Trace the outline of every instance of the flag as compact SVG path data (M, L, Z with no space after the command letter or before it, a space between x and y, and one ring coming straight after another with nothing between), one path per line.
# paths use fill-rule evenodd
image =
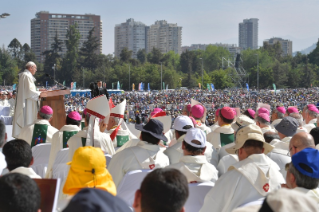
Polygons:
M117 85L117 90L120 90L120 84L118 80Z
M133 82L132 87L132 91L136 90L135 89L135 84Z
M150 86L148 82L148 91L150 91Z
M166 90L168 90L168 83L166 86Z
M16 84L15 83L12 87L14 88L11 89L16 90Z
M73 82L71 82L71 90L73 90Z
M47 80L46 83L46 87L47 89L48 82ZM13 88L13 90L14 90L14 89Z
M65 81L63 81L63 86L65 86Z
M210 91L211 90L208 82L207 84L207 89Z
M114 87L113 82L112 84L112 90Z
M74 91L76 88L76 82L74 82L73 87L74 85Z
M200 90L201 88L201 83L198 83Z
M144 84L145 83L141 82L141 91L144 91Z
M275 91L275 95L276 93L276 86L273 82L273 87Z
M246 85L247 91L249 91L249 86L247 82Z
M163 82L163 86L162 89L165 89L165 82Z
M214 86L215 85L211 83L211 88L213 92L215 90Z

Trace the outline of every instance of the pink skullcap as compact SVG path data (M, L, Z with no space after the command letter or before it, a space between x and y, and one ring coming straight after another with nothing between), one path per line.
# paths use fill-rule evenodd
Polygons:
M189 113L191 110L191 104L189 104L186 106Z
M281 113L285 114L286 113L286 109L283 107L277 107L276 110Z
M157 113L164 111L160 108L154 108L153 112L151 112L151 117Z
M307 105L308 110L318 113L319 113L319 111L315 105L311 104Z
M292 113L299 113L298 109L294 107L291 107L287 109L287 110L289 114Z
M83 113L86 117L87 112L87 108L86 107L83 111Z
M268 122L270 122L270 119L268 114L264 113L260 113L259 115L258 113L258 117L259 117L267 121Z
M201 105L195 105L191 108L191 112L194 118L202 118L204 114L205 110L203 106Z
M270 114L268 110L265 108L259 108L258 110L258 114L265 113L269 115Z
M82 119L80 115L77 111L73 111L69 113L68 116L70 118L77 121L81 121L81 119Z
M192 120L193 125L196 126L196 120L191 116L188 117Z
M215 116L218 117L219 115L219 111L222 109L218 108L215 113Z
M237 113L235 108L230 108L232 109L235 116L237 116Z
M251 109L247 109L248 112L252 119L253 118L255 117L255 111Z
M221 110L221 114L224 118L229 119L229 120L234 119L235 115L232 108L228 107L223 107Z
M53 111L51 107L47 105L43 106L40 110L40 112L44 114L51 115L53 114Z

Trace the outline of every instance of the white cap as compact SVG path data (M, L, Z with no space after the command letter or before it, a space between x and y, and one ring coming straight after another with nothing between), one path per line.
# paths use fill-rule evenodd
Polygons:
M201 129L197 128L192 128L188 130L184 138L184 141L190 145L197 148L202 148L206 147L206 134ZM193 143L192 140L196 140L200 142L200 144Z
M175 119L173 127L174 129L179 131L186 132L188 131L188 129L184 129L182 128L186 126L187 125L193 126L191 127L194 128L194 126L192 120L187 116L181 115L183 116L179 116Z

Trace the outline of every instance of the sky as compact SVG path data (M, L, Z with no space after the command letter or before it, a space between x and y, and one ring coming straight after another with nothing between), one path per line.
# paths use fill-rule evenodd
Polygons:
M197 44L221 43L238 44L238 25L244 19L255 18L259 18L259 37L258 42L261 47L263 40L275 37L281 37L285 39L289 39L293 41L293 52L302 50L317 42L319 37L319 0L199 0L112 0L56 0L52 1L40 0L2 0L0 3L0 14L4 13L8 13L12 15L4 19L0 19L0 45L7 46L13 38L17 38L22 44L27 43L30 45L30 20L35 17L35 14L40 11L48 11L52 13L81 14L89 13L101 16L103 23L103 39L102 54L112 54L114 51L114 25L125 22L127 19L132 18L136 21L140 21L147 25L151 25L157 20L165 20L171 23L176 23L182 27L182 46Z

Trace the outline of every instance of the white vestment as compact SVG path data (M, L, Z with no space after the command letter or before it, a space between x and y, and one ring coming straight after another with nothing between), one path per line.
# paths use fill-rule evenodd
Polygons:
M220 127L218 124L218 122L214 123L211 127L210 125L211 132L212 132L216 129Z
M148 169L161 168L165 167L169 165L169 160L167 156L161 151L159 146L148 143L144 141L140 141L137 146L129 147L118 153L113 156L108 168L109 171L112 176L114 182L117 187L122 179L124 175L128 172L133 170Z
M122 129L122 127L120 127L117 133L117 136L129 136L129 140L136 138L136 136L135 136L128 130ZM117 138L116 135L113 141L112 140L114 147L118 147L117 142ZM115 128L110 130L109 131L105 130L105 133L109 133L111 136L112 132L116 129Z
M59 150L63 149L63 131L76 131L76 132L80 131L80 128L78 126L74 125L64 125L59 131L54 134L52 140L51 144L51 148L50 155L45 178L52 178L52 170L53 164L55 160L56 156L59 151Z
M25 71L19 74L19 82L17 92L17 103L15 109L13 120L13 126L12 137L16 137L20 132L20 130L24 127L33 123L37 119L38 107L38 102L39 96L41 92L37 91L36 88L35 83L35 79L32 75L28 70L25 70Z
M303 125L303 127L307 129L307 130L309 134L311 130L316 127L315 124L317 122L317 118L310 120L308 124Z
M221 133L226 134L234 134L234 131L230 124L229 126L227 123L227 125L221 126L217 128L212 132L207 135L207 141L211 143L216 150L219 151L221 147L220 135Z
M215 183L217 181L218 177L218 172L215 167L215 166L207 162L206 156L202 155L199 155L195 156L183 156L181 157L179 162L171 165L166 168L174 168L179 170L186 176L189 183L195 183L206 182L210 181Z
M200 122L201 121L196 121L195 129L196 128L198 128L205 132L206 136L207 135L211 132L211 128L206 126L205 124Z
M21 167L23 166L19 167L9 172L12 173L18 173L26 175L30 177L30 178L37 179L41 179L41 177L35 173L33 169L29 167L28 168L26 167Z
M270 131L271 132L275 132L277 131L270 126L265 127L261 128L263 134Z
M305 194L312 199L317 203L317 207L319 207L319 190L318 188L312 189L312 190L300 187L297 187L292 190L294 190Z
M6 99L2 100L0 100L0 106L7 107L11 107L11 106L8 100Z
M101 133L98 135L98 139L94 138L94 143L92 142L90 143L94 144L93 146L101 149L104 153L109 153L107 154L113 155L115 154L115 150L112 142L110 137L108 133ZM82 139L83 137L86 141L87 135L87 127L83 128L85 129L79 131L78 133L73 136L68 140L69 152L69 161L73 161L72 160L74 153L78 148L83 146L82 143ZM96 137L95 133L94 136Z
M14 111L16 100L12 98L8 100L8 101L10 105L10 116L13 116L14 115Z
M51 126L51 125L48 120L43 119L39 119L34 122L36 123L23 127L25 128L22 128L20 133L17 137L18 139L22 139L29 143L31 146L33 136L34 126L35 124L48 125L47 132L46 143L52 143L52 139L53 135L54 134L58 131L55 127Z
M235 154L229 154L227 155L226 155L220 159L217 167L219 177L221 176L228 171L229 167L238 162L239 160L238 161L238 156Z
M215 185L208 193L205 198L204 203L200 211L201 212L229 212L242 205L265 197L268 193L281 188L281 184L286 183L279 171L279 166L275 163L264 154L254 154L243 160L238 162L229 168L229 170L218 179Z

